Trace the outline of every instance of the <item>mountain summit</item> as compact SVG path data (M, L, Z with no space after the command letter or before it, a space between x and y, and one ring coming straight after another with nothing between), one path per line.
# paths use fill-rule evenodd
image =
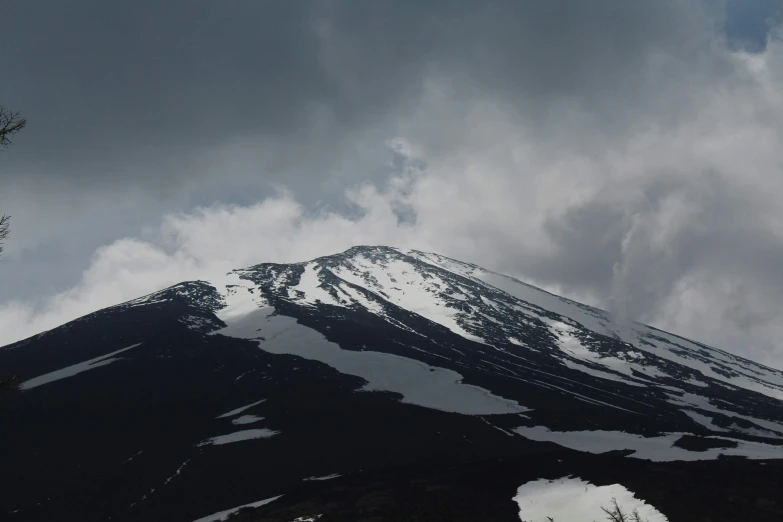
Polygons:
M727 477L748 472L759 478L774 471L783 455L783 372L642 324L616 321L609 313L554 295L509 277L434 253L366 245L304 263L255 265L204 281L186 282L84 317L0 350L0 371L21 376L19 391L0 397L4 447L13 449L6 462L15 479L5 474L0 509L11 520L220 520L244 505L238 520L311 520L415 520L405 509L420 505L430 509L446 494L449 506L476 497L451 519L520 520L512 493L526 481L577 475L594 483L636 484L634 491L676 520L692 510L715 509L715 521L732 514L707 498L724 488L764 488L749 482L735 484ZM702 484L706 497L677 498L670 489L677 482ZM749 501L758 520L780 515L783 505ZM427 482L433 488L419 498L409 485ZM368 496L377 500L357 507Z

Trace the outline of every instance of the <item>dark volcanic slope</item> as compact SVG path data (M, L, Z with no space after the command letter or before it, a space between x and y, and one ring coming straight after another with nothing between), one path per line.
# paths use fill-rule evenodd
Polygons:
M10 520L193 520L223 510L284 494L282 498L258 510L282 509L290 499L362 477L392 477L407 481L462 462L481 467L498 458L530 463L528 474L545 477L566 447L597 453L617 449L631 456L610 458L634 462L614 480L631 481L645 459L659 461L661 482L648 491L666 491L666 470L713 485L722 468L672 460L712 460L733 455L749 474L761 468L755 459L783 458L783 374L735 356L638 324L617 324L603 312L552 295L509 278L436 255L378 247L362 247L307 263L286 265L262 264L208 281L189 282L91 315L0 350L0 375L18 371L23 381L20 391L0 396L4 458L0 512ZM585 473L601 455L584 455L557 476ZM513 491L527 476L504 471L507 504L514 512ZM345 476L333 481L305 481L333 474ZM350 485L345 499L360 492Z

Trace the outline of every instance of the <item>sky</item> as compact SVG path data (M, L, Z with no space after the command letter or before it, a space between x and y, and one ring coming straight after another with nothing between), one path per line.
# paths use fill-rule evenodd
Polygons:
M0 260L0 345L19 340L98 309L183 281L263 262L302 261L362 244L381 244L433 251L505 273L555 292L783 369L783 137L783 8L773 0L627 0L337 1L119 1L5 2L0 20L0 103L25 115L29 124L0 155L0 213L12 215L12 231Z

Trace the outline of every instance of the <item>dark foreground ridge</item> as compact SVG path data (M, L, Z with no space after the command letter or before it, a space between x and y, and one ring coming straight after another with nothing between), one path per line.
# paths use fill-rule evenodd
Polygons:
M259 507L235 512L230 520L403 520L520 520L515 491L527 481L575 476L599 486L619 483L675 521L783 520L783 503L778 499L783 469L783 373L640 324L619 324L602 311L563 299L499 274L433 254L380 247L358 247L340 254L291 265L262 264L208 281L188 282L90 315L0 350L0 379L17 373L18 389L0 393L0 444L6 449L0 481L0 521L193 521L249 504L280 497Z
M429 467L404 467L334 479L323 484L303 486L268 505L239 512L230 520L240 522L279 522L315 518L320 522L348 522L372 520L425 522L435 520L490 522L499 521L520 522L518 505L509 501L520 484L541 478L556 479L569 474L578 475L597 485L606 485L620 482L669 516L670 521L740 521L751 520L774 521L783 520L783 504L779 498L780 478L783 468L781 461L756 462L748 461L716 461L656 463L617 456L599 456L569 451L504 459L496 459L475 463Z

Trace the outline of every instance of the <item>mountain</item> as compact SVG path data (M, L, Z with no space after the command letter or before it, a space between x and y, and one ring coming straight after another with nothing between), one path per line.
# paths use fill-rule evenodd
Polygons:
M0 377L15 371L21 379L18 391L0 394L1 446L4 450L0 505L3 520L150 520L154 521L237 520L520 520L522 485L534 481L577 477L599 488L618 483L673 520L782 520L783 501L777 500L783 468L783 372L646 325L619 321L605 312L554 295L509 277L440 255L385 247L355 247L342 253L296 264L261 264L203 281L189 281L94 313L0 350Z

